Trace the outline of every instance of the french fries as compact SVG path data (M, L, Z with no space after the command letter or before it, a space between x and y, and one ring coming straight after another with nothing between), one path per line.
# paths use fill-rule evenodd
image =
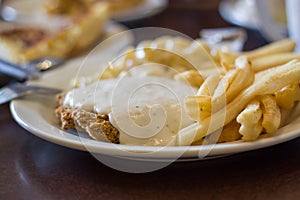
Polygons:
M195 87L199 88L204 81L203 77L195 70L187 70L189 71L182 72L174 76L174 79L178 81L188 82L190 85Z
M275 93L276 101L279 107L286 109L292 109L296 101L300 101L300 91L299 82L295 82L283 88Z
M219 82L221 78L218 74L213 74L209 76L204 80L204 81L202 85L200 87L197 92L197 95L212 95L217 87Z
M223 127L222 131L217 131L202 139L200 144L204 144L204 142L207 144L221 143L226 142L233 142L241 139L242 135L239 133L240 125L236 120L233 120L225 126ZM194 142L196 143L192 143L192 145L199 145L199 142Z
M300 59L300 54L298 54L287 52L289 53L280 53L268 55L261 57L255 58L251 60L252 67L255 72L261 71L272 67L284 64L292 60L296 59Z
M215 104L221 104L216 106L217 110L222 106L221 101L225 99L228 103L229 102L242 90L247 87L253 82L254 78L254 74L249 63L247 59L247 57L243 56L237 58L235 63L236 67L236 68L227 72L221 80L218 85L212 97L212 102Z
M257 100L252 100L246 107L237 117L236 119L239 124L241 124L241 128L240 126L239 132L242 136L242 140L248 141L255 140L259 136L263 129L262 122L262 114L263 112L260 106L260 102Z
M180 73L181 72L185 73L185 72L190 70L190 72L181 75L190 82L193 81L196 86L198 87L202 84L197 81L203 82L202 77L207 77L208 75L218 73L218 69L215 68L216 64L213 57L210 53L210 50L207 44L206 44L201 40L196 40L192 41L183 37L179 37L163 36L151 41L143 41L138 44L136 48L129 47L124 53L122 57L113 62L107 70L108 72L105 71L103 76L99 77L99 79L112 78L118 76L120 72L128 71L134 67L136 67L146 63L154 63L163 65L167 66L171 68L175 71ZM200 72L200 76L192 71L196 71ZM183 77L176 77L181 80ZM187 76L193 76L192 78L188 78Z
M248 52L243 52L237 55L243 55L247 56L250 60L256 58L267 56L269 55L282 53L293 52L295 48L296 44L293 40L289 39L283 39L264 46Z
M280 109L276 103L276 101L275 96L271 95L264 95L260 97L260 101L262 105L263 118L262 119L262 125L266 133L273 133L279 128L281 120L281 114Z
M185 100L185 109L192 119L198 121L198 120L202 120L210 116L211 112L211 97L217 87L219 82L221 78L219 75L213 74L206 78L200 87L197 92L197 96L187 96Z
M236 68L227 72L218 83L211 86L210 93L208 87L213 84L212 77L208 79L209 83L206 82L199 90L198 92L198 96L190 96L186 97L186 111L190 114L192 119L199 121L204 119L212 114L212 108L215 113L227 104L226 103L230 102L240 91L248 86L253 82L254 78L254 74L246 57L243 56L236 59ZM202 94L199 91L203 91L204 94Z
M269 133L273 133L279 128L281 121L281 112L276 102L275 96L271 95L261 95L258 99L252 100L240 114L236 118L238 123L242 125L239 130L239 134L243 135L242 140L247 141L251 141L257 139L262 132Z
M265 46L259 48L255 50L247 52L236 53L230 52L226 52L218 51L218 58L220 61L220 63L226 71L227 71L235 67L234 63L237 57L242 56L246 56L251 64L253 71L257 72L280 65L284 64L294 59L300 59L300 54L293 53L295 46L295 42L289 39L284 39Z
M193 120L199 121L203 120L211 115L211 106L212 108L211 101L211 96L207 95L199 95L195 96L187 96L185 100L185 108L187 112Z
M257 139L263 133L270 134L275 132L283 123L283 118L287 118L296 102L300 101L300 90L299 86L300 78L300 55L293 52L296 43L289 39L285 39L270 44L255 50L247 52L236 53L228 52L219 52L217 59L220 64L219 75L215 74L206 78L200 87L196 95L186 97L185 108L190 117L197 122L181 130L178 135L177 140L177 145L186 145L197 144L197 141L202 141L204 137L212 134L221 128L225 130L222 138L218 142L226 142L224 135L228 130L227 126L235 121L240 125L237 132L227 141L232 141L232 138L241 139L245 141L251 141ZM283 112L285 116L282 117Z
M281 40L251 51L237 53L218 51L216 55L212 55L208 46L201 40L190 41L184 38L167 36L150 41L144 41L139 44L136 49L130 48L121 59L111 64L100 79L119 77L120 73L146 63L156 63L168 66L178 73L171 77L178 81L183 81L198 89L196 95L186 97L184 108L191 119L195 120L195 123L180 130L177 136L177 145L194 145L205 144L206 138L213 138L212 141L223 142L229 142L238 140L251 141L258 139L263 134L272 134L282 126L289 117L295 105L300 99L300 54L293 53L296 43L289 39Z

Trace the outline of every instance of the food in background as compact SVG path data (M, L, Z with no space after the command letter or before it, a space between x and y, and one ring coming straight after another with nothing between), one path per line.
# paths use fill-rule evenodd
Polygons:
M85 11L70 17L62 17L62 21L66 21L67 23L53 31L54 28L49 29L45 27L31 25L33 26L18 24L8 29L1 30L0 35L0 58L15 63L22 63L45 57L53 57L61 59L64 59L72 57L85 50L100 39L107 21L109 18L109 14L108 7L106 3L99 2L88 8Z

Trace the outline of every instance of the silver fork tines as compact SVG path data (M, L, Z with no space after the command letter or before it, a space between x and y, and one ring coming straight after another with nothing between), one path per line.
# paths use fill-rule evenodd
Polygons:
M63 90L51 88L38 86L28 85L20 83L12 83L0 89L0 104L6 103L7 102L18 97L24 96L32 94L56 94L61 92Z
M20 81L37 78L42 73L40 72L55 68L63 63L63 61L58 59L52 58L43 58L31 62L21 66L16 64L11 63L3 60L0 60L0 73L2 73L15 78Z

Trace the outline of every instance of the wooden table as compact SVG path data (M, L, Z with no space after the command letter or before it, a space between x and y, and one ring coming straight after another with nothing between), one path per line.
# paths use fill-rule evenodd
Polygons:
M216 159L202 161L182 163L174 163L163 169L149 173L135 174L121 172L110 168L99 162L89 153L71 149L48 142L33 135L22 128L14 121L10 113L9 104L0 105L0 199L300 199L300 157L298 152L300 147L300 138L276 146ZM181 1L177 0L171 2L168 8L161 14L138 21L127 23L130 28L152 26L170 28L186 34L194 38L198 36L198 32L203 28L231 26L220 17L217 10L217 1L201 1L203 4L191 0ZM248 29L248 41L244 49L252 49L265 43L258 32ZM1 77L1 86L10 79Z

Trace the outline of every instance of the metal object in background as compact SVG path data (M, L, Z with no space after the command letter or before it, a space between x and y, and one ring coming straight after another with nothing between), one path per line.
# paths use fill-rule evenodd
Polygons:
M32 94L42 94L46 95L51 94L56 94L60 92L62 90L50 88L38 86L28 85L24 83L22 83L14 82L0 89L0 105L9 101L16 98Z

